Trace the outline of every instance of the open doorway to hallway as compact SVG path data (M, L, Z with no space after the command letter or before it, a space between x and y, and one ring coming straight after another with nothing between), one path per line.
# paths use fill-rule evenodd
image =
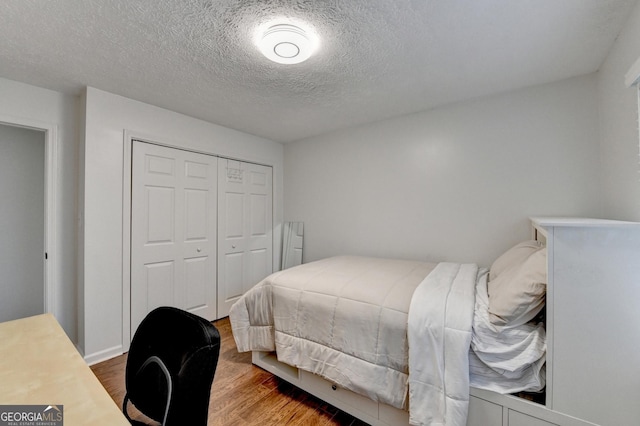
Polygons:
M45 152L46 131L8 125L0 124L0 322L38 314L45 312Z

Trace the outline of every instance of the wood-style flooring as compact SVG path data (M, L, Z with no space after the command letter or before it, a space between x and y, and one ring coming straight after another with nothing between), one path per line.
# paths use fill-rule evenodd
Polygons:
M366 424L346 413L316 398L252 364L250 353L238 353L232 335L229 320L225 319L213 322L221 334L221 346L220 357L212 387L209 410L209 426L259 425L263 426L276 425L331 425L362 426ZM126 363L126 354L90 367L119 407L121 407L125 392L124 375ZM140 414L129 404L129 412L135 420L143 420Z

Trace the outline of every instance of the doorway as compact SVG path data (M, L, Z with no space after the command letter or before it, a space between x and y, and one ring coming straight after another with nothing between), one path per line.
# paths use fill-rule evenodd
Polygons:
M46 190L45 166L46 162L46 131L37 129L9 125L0 123L0 201L0 236L0 278L0 321L6 321L43 313L46 311L45 293L45 234L46 208L45 204Z

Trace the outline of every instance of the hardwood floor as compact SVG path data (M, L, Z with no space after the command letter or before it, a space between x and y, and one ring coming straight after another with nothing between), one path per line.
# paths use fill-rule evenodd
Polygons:
M225 319L213 322L221 334L221 348L219 362L212 386L209 410L208 426L259 425L263 426L272 425L330 425L363 426L367 424L300 390L252 364L250 353L238 353L232 335L229 320ZM126 362L126 354L90 367L117 405L121 407L125 392L124 377ZM130 403L129 411L134 419L144 419L135 410Z

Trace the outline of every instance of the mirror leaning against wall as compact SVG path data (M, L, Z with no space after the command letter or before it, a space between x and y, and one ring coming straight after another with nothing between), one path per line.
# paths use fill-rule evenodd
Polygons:
M281 268L282 270L302 264L304 224L303 222L283 222L282 261Z

